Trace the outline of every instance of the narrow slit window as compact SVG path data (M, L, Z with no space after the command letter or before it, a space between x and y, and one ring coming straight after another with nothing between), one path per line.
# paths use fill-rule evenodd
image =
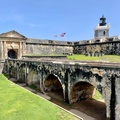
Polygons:
M106 31L103 31L103 35L107 34L106 33Z

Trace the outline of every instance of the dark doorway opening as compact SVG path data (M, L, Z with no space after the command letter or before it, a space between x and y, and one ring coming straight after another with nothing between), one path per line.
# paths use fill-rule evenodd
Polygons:
M8 51L8 58L15 59L17 59L17 55L15 51L16 50L12 50L12 49Z

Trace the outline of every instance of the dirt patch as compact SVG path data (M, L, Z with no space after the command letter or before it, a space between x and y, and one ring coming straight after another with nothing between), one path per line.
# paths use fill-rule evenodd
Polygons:
M84 100L73 104L74 109L76 109L84 113L97 119L98 120L106 120L106 107L104 102L101 102L94 99L89 99L91 100Z
M74 103L71 105L68 104L64 102L63 98L60 97L59 94L57 94L50 92L51 93L47 94L51 96L51 100L50 101L68 110L75 109L88 115L96 119L97 120L106 120L106 106L104 102L98 101L94 99L83 100L76 103Z

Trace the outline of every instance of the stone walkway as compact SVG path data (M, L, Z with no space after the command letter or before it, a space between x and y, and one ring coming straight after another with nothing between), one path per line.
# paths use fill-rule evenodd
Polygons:
M69 111L77 115L77 116L81 116L80 117L84 119L82 120L96 120L96 119L85 114L84 113L74 109L72 109Z

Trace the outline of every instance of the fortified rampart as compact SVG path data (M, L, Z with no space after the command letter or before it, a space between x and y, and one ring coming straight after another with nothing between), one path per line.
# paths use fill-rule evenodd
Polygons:
M83 43L77 42L74 43L74 48L73 53L76 54L83 54L91 56L97 56L105 54L120 55L120 41L118 38L116 41L102 42L86 43L88 42L84 43L86 42Z
M31 39L27 39L26 41L25 54L38 54L45 55L49 54L47 55L54 54L52 55L56 54L60 55L65 54L83 54L91 56L98 56L106 54L120 55L120 40L118 39L114 40L116 41L99 42L90 42L90 40L86 41L74 42L70 42L50 40L41 40Z
M85 41L71 42L61 41L42 39L33 39L27 38L24 36L15 31L11 31L0 35L0 58L3 59L12 58L21 59L26 55L62 55L79 54L83 54L93 56L97 56L101 55L108 54L120 55L120 40L116 37L108 38L104 38L104 41L95 41L94 39L92 40Z
M60 55L68 53L73 53L73 42L66 42L62 41L64 42L61 41L47 40L27 39L26 41L25 54L34 54L49 55L53 54L53 55L55 54Z
M120 41L118 37L119 36L115 36L109 37L109 33L110 25L109 23L107 26L106 19L103 14L103 16L100 19L100 20L99 24L95 27L94 32L94 39L88 40L81 40L77 42L73 42L67 41L69 42L63 41L54 40L42 39L36 39L28 38L13 30L6 33L0 34L0 58L4 59L11 58L20 59L23 57L21 56L30 55L51 55L74 54L84 54L90 56L98 56L106 54L109 54L120 55Z
M105 54L110 55L110 54L115 55L120 55L120 40L118 39L117 39L114 41L99 42L95 42L90 40L86 41L72 42L61 41L49 40L30 39L27 39L25 45L25 49L24 54L28 54L26 55L32 54L47 55L51 55L58 54L56 55L69 54L82 54L90 56L100 56Z

